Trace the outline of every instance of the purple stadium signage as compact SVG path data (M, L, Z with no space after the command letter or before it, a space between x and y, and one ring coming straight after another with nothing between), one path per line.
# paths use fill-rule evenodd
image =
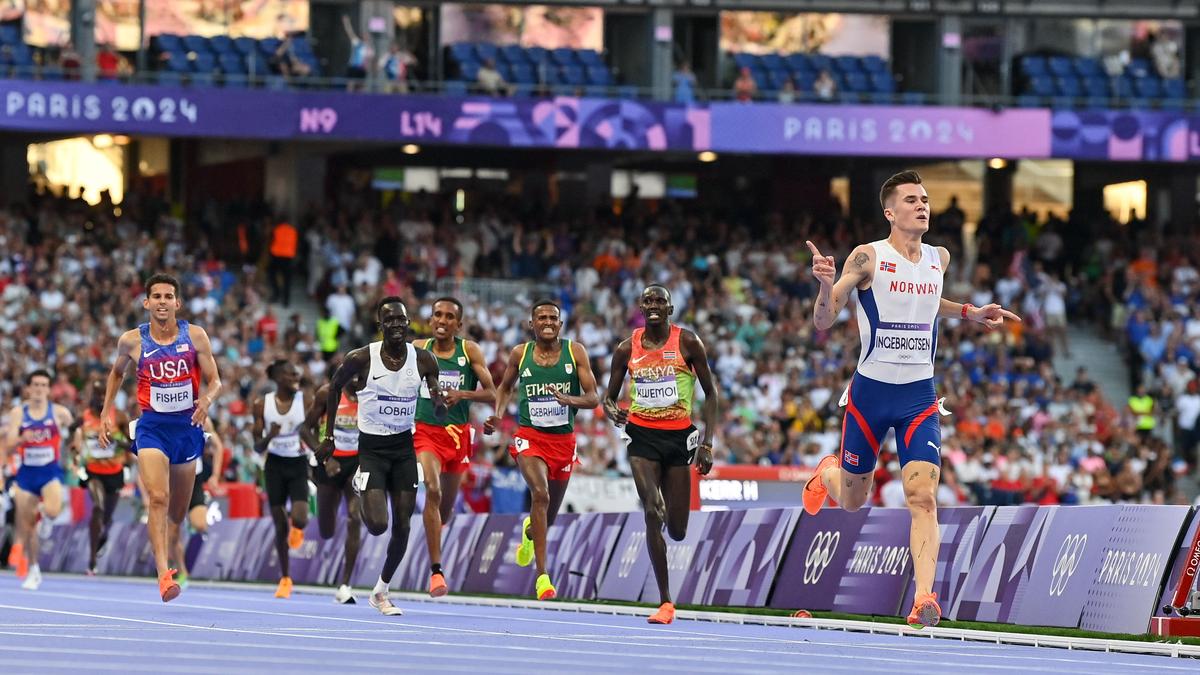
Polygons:
M805 105L714 103L710 106L714 150L782 154L941 157L1008 157L1037 158L1051 156L1050 113L1046 110L1006 110L998 112L983 108Z
M800 516L801 509L741 509L714 513L703 543L711 543L711 553L704 557L697 553L685 579L677 602L682 603L730 606L765 606L786 546Z
M666 541L669 578L669 587L672 597L680 598L684 584L689 580L689 573L695 561L703 561L721 550L718 542L713 541L710 530L717 517L725 515L729 512L707 512L699 511L690 513L687 535L680 541L674 541L664 534ZM646 575L641 596L644 602L660 603L657 582L652 570ZM648 554L644 546L640 554L649 561Z
M210 526L203 546L191 572L198 578L217 580L227 580L232 578L234 564L240 554L240 544L245 532L255 520L239 518L222 520ZM114 523L114 529L120 525L129 526L124 523ZM107 570L103 570L107 573L114 573Z
M833 608L844 570L852 559L856 539L872 509L863 509L852 513L837 509L824 509L815 516L801 515L783 560L770 602L771 607L792 609L797 608L828 610Z
M645 548L646 530L644 518L634 512L627 516L619 538L614 548L600 587L599 597L603 599L637 601L641 598L643 588L650 571L650 562ZM657 600L657 592L653 597Z
M473 552L488 519L488 514L457 514L451 521L449 529L443 538L442 547L443 568L451 575L446 582L453 593L462 589ZM426 578L421 581L427 583L428 579ZM419 591L427 589L418 587Z
M830 572L840 572L840 582L831 607L836 611L878 615L896 615L912 574L912 555L910 551L910 515L907 509L895 508L871 508L853 543L845 568L831 569Z
M1052 156L1077 159L1132 161L1161 161L1182 162L1200 158L1200 117L1182 112L1119 110L1064 110L1055 112L1052 119Z
M1028 576L1018 585L1007 620L1016 624L1070 627L1077 627L1094 578L1090 571L1095 569L1102 558L1104 543L1120 510L1120 506L1047 506L1041 508L1022 548L1022 562L1033 556Z
M1027 567L1033 564L1029 550L1023 551L1027 535L1037 522L1039 509L1036 505L998 507L990 522L971 568L953 604L941 604L945 617L957 620L971 620L1001 622L1007 621L1017 589L1027 576Z
M299 548L289 551L290 561L290 576L297 583L324 585L333 584L339 577L344 557L344 545L347 533L348 520L343 517L337 518L333 536L326 540L321 538L317 518L313 515L305 532L305 540Z
M938 508L938 516L941 540L938 556L933 589L937 594L940 605L945 609L952 606L973 565L995 507L974 507ZM915 594L915 584L910 582L897 615L906 616L913 603Z
M595 599L628 513L583 513L566 528L549 570L560 598Z
M1173 562L1170 573L1159 602L1155 602L1155 616L1163 616L1161 608L1169 602L1182 577L1184 569L1190 559L1192 541L1200 524L1200 511L1194 513L1188 528L1181 539L1178 547L1173 556ZM1186 597L1191 598L1190 594Z
M379 578L386 555L386 551L389 535L373 536L365 532L360 550L351 578L351 585L358 586L372 587ZM393 582L397 581L393 577Z
M393 578L391 587L396 589L409 591L428 590L429 572L431 561L426 540L422 513L415 513L411 516L408 541L404 556Z
M513 552L522 539L520 530L524 517L520 515L491 515L479 535L462 589L466 592L496 593L522 596L532 594L534 589L535 571L533 565L523 568L516 565ZM547 569L553 569L556 557L562 553L560 543L565 533L580 515L572 513L560 513L547 535Z
M1119 506L1115 520L1109 522L1108 535L1099 564L1094 569L1093 582L1082 613L1080 628L1107 632L1136 633L1146 632L1164 576L1167 572L1179 533L1190 507L1124 504Z

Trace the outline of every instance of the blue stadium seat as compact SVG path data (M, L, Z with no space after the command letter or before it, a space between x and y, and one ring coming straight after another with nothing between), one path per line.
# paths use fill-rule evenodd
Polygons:
M781 69L774 69L766 71L768 79L771 83L772 90L781 90L788 81L792 81L793 86L795 82L788 71Z
M484 42L474 44L474 50L480 62L489 59L496 61L499 59L499 49L495 44Z
M817 75L812 71L805 71L801 72L793 72L792 77L797 90L805 94L809 94L813 92L813 88Z
M863 70L869 73L889 73L887 62L881 57L876 55L866 55L861 58L861 63Z
M774 86L766 71L761 69L752 69L750 72L759 91L774 91Z
M182 39L176 34L163 33L153 37L151 41L151 46L153 50L162 53L176 51L185 51Z
M247 37L237 37L233 42L235 49L244 56L247 56L258 53L258 41L253 38Z
M292 50L298 55L303 57L315 55L310 43L306 37L302 35L299 35L292 38Z
M260 53L270 58L279 48L282 42L280 39L271 37L258 40L258 45Z
M567 65L560 68L560 82L572 86L581 86L585 84L584 73L582 67L577 65Z
M511 64L510 69L513 82L521 84L535 84L538 82L536 74L532 66L525 62Z
M1048 59L1047 64L1049 73L1057 77L1074 76L1074 67L1071 58L1060 56L1053 56Z
M191 60L192 69L194 73L205 74L212 74L216 67L216 58L210 52L195 52L195 58Z
M1023 94L1016 97L1017 106L1021 108L1036 108L1041 107L1041 97L1029 94Z
M450 52L451 60L457 63L462 63L470 61L476 61L473 45L466 43L455 43L450 46Z
M1108 97L1110 94L1110 86L1109 81L1106 77L1092 75L1083 80L1083 89L1086 94L1091 97Z
M847 55L835 57L834 62L838 70L845 74L861 72L861 65L858 57Z
M1113 80L1113 92L1118 97L1124 99L1130 99L1134 97L1134 89L1132 79L1127 76L1121 76Z
M807 54L798 52L788 55L785 60L789 68L793 73L800 72L816 72L810 61Z
M1107 75L1099 59L1092 57L1081 57L1074 58L1074 72L1082 78L1095 77L1103 77Z
M860 71L851 71L844 74L844 85L843 90L851 92L860 93L867 92L872 88L869 83L867 76Z
M191 65L185 53L181 51L175 51L169 53L166 60L162 65L162 69L169 72L178 73L184 73L191 72Z
M459 73L458 80L468 82L473 82L477 81L480 64L473 61L468 61L459 64Z
M525 50L520 45L514 44L502 46L499 50L499 54L502 59L513 65L524 64L528 64L529 60Z
M586 71L587 80L593 85L604 87L610 86L612 82L611 74L607 66L601 65L595 65L586 67Z
M247 71L246 66L240 55L233 53L221 53L218 57L218 64L222 72L227 75L238 74L245 74Z
M1138 96L1147 99L1155 99L1162 98L1164 94L1162 82L1158 77L1143 77L1134 80L1134 89Z
M829 56L817 53L813 53L808 56L809 62L817 72L824 70L834 71L833 62Z
M1163 89L1164 95L1167 99L1176 100L1183 99L1187 97L1186 85L1183 79L1179 78L1167 79L1163 81Z
M527 47L525 51L527 58L532 64L536 65L548 62L549 60L547 49L540 47Z
M763 68L769 71L781 71L786 69L786 62L780 54L776 53L762 54L759 60Z
M568 48L557 48L550 51L550 57L552 62L562 66L578 66L579 64L576 59L575 50Z
M1049 96L1054 94L1054 84L1052 79L1048 76L1037 76L1029 78L1028 92L1040 96Z
M23 39L21 27L14 23L0 24L0 44L13 45L23 43Z
M1126 67L1125 73L1135 78L1146 77L1154 75L1153 71L1148 60L1141 58L1133 58Z
M1044 57L1033 55L1027 55L1020 58L1020 69L1026 76L1035 77L1045 75L1048 71L1046 60Z
M209 46L212 51L219 56L228 53L235 53L237 50L234 44L233 39L226 35L219 35L209 38Z
M1078 79L1073 76L1061 76L1056 78L1055 83L1055 90L1058 95L1068 97L1077 97L1083 95L1083 88Z
M182 38L183 45L187 51L201 53L207 53L211 52L208 38L198 35L187 35Z
M754 69L760 67L760 60L758 55L747 53L733 53L732 55L735 65L739 70L742 68L749 68Z
M870 76L871 85L874 91L881 93L891 93L895 91L895 81L892 75L886 72L873 72Z
M576 52L577 61L586 67L604 66L604 63L599 52L591 49L578 49Z
M35 65L31 48L26 43L21 43L11 46L11 61L12 65L18 68L31 68Z

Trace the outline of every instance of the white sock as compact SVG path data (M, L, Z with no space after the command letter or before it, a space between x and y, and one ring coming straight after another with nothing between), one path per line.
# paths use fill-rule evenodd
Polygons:
M383 581L381 577L380 577L375 586L373 590L373 594L387 593L389 584Z
M40 575L40 568L39 564L35 563L29 567L29 574Z

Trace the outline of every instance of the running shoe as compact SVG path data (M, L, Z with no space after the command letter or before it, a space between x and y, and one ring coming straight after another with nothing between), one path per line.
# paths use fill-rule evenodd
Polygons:
M86 570L86 576L91 577L97 577L97 572L96 567L92 566Z
M24 555L23 544L18 541L11 546L8 560L8 564L14 568L16 573L17 578L25 578L28 573L29 566L27 557Z
M535 549L533 540L529 538L527 531L531 524L531 518L527 516L523 521L521 530L522 536L522 541L517 548L515 554L516 564L522 567L528 567L534 558Z
M350 586L348 585L341 585L335 593L334 598L335 602L339 604L356 604L356 599Z
M436 598L444 596L448 593L448 589L443 573L433 573L430 578L429 595L432 597Z
M940 622L941 614L940 606L937 604L937 594L932 592L915 598L914 606L907 618L907 622L910 627L918 629L935 626Z
M177 571L174 569L169 569L168 571L159 576L159 585L161 598L164 603L174 599L180 595L181 591L181 587L173 578Z
M656 613L647 618L648 623L655 624L668 624L672 623L675 617L675 608L672 602L664 602L659 608Z
M53 521L39 511L36 529L37 536L41 539L47 539L52 535L54 526Z
M548 574L541 574L536 581L536 597L540 600L553 600L556 596L556 590L552 583Z
M298 549L304 542L304 531L295 527L291 527L288 536L288 545L290 549Z
M179 572L177 580L182 590L183 589L188 589L188 584L189 578L187 572Z
M27 575L22 585L22 589L33 591L38 589L42 581L42 577L39 565L34 564L30 567Z
M824 504L828 495L828 491L820 477L824 471L831 467L837 466L838 460L837 455L828 455L821 460L815 469L813 475L805 485L802 495L804 510L810 515L816 515Z
M285 599L290 598L293 586L293 583L290 577L285 576L280 579L275 595L276 598Z
M384 616L402 616L403 612L400 608L393 605L387 592L373 593L369 596L369 602L370 606L376 609Z

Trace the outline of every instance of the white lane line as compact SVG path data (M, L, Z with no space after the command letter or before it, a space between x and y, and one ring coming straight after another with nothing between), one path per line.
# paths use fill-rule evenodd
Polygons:
M176 665L168 665L161 663L146 664L136 663L113 663L93 662L86 664L87 671L140 672L156 673L165 672L204 675L211 675L211 670L192 668ZM29 673L44 674L50 668L59 668L66 672L77 673L81 671L81 664L75 661L57 661L50 658L31 660L5 658L4 665L7 673L9 668L28 667ZM256 671L248 669L231 669L222 673L244 673L248 675L255 675ZM16 673L24 672L17 669Z
M730 655L729 664L746 665L743 661L732 657L737 654L747 654L801 658L813 654L804 652L804 647L819 646L834 647L845 653L820 652L815 655L823 659L831 658L905 664L912 664L912 658L895 658L865 655L852 644L822 644L802 640L795 643L796 649L784 651L769 651L761 649L740 649L699 645L691 645L691 651L719 652ZM655 644L638 643L627 640L578 640L538 634L526 634L509 631L500 632L437 626L420 626L447 632L507 638L527 638L533 640L576 642L619 647L626 656L630 647L661 647ZM181 608L203 609L220 612L351 622L396 627L394 622L311 615L288 612L272 612L201 605L182 605ZM114 620L127 620L142 623L168 625L204 630L242 632L237 629L205 627L149 620L28 608L0 605L0 608L25 609ZM700 656L685 656L677 652L671 657L676 662L684 660L707 662L718 660L715 654ZM546 648L533 648L496 644L485 648L544 652ZM162 606L157 602L108 598L108 602L128 604ZM88 600L77 595L58 593L39 593L45 597L59 597L81 602ZM988 669L1026 671L1028 667L997 664L987 664ZM273 631L247 630L252 633L277 637L318 637L289 635ZM926 659L921 662L929 666L962 666L958 661L934 662ZM645 658L662 658L661 650L642 654ZM914 650L894 648L881 650L908 654ZM364 638L324 637L321 639L360 640ZM611 656L612 651L595 651L594 655ZM1094 666L1096 662L1081 662L1066 659L1067 663L1082 663ZM571 649L572 654L584 654L581 650ZM369 640L373 642L395 642L387 640ZM456 647L462 646L454 643L444 643ZM1091 672L1085 669L1078 672ZM413 641L403 640L407 644Z

